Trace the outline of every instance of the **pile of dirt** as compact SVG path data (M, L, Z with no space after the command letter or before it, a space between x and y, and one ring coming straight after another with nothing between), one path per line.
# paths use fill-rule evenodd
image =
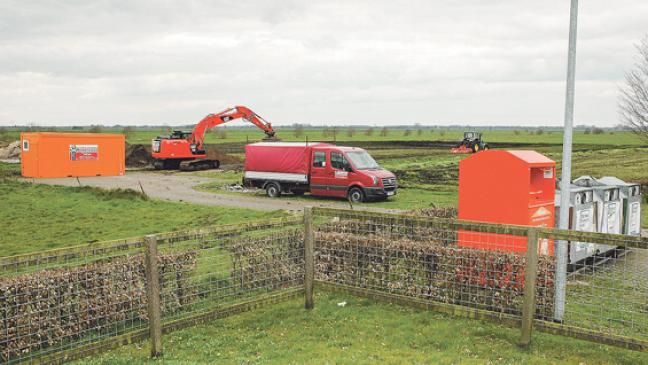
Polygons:
M20 157L21 149L20 145L20 141L13 141L15 142L11 142L8 146L0 148L0 160L15 159L19 159Z
M207 158L214 160L219 160L221 165L228 164L228 165L235 164L240 164L244 162L241 158L231 155L226 154L214 148L209 148L207 151Z
M125 161L127 167L146 167L152 165L154 160L151 155L151 147L147 145L135 144L136 145L126 144L126 156Z

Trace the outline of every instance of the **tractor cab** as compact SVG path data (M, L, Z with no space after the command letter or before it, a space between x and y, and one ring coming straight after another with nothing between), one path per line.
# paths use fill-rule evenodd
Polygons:
M483 140L481 132L472 131L464 132L464 137L460 144L456 147L451 150L452 153L475 153L481 150L485 150L489 149L488 144Z

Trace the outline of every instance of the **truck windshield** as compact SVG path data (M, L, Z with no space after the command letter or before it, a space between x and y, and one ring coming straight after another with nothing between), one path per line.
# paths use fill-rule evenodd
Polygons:
M377 162L365 151L360 151L356 152L347 152L346 154L348 158L352 163L355 168L359 170L370 169L375 169L380 168Z

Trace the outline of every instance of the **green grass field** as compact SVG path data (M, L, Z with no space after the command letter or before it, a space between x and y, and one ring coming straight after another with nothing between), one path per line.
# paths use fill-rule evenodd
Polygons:
M147 363L190 364L221 363L226 364L262 363L267 364L374 364L378 363L465 364L629 364L648 363L648 354L631 351L535 332L531 349L523 350L516 346L520 330L490 323L448 316L336 293L318 292L315 298L315 310L309 311L303 310L303 300L295 299L227 318L213 321L164 335L164 357L152 362L148 357L148 342L131 344L98 356L81 360L77 364L143 364ZM337 306L341 302L347 302L346 307Z
M276 136L285 141L387 141L446 141L457 142L462 139L464 130L459 128L423 128L419 131L414 128L388 128L386 134L381 133L381 128L375 127L355 128L337 127L334 136L332 128L304 129L301 133L291 127L276 126ZM562 144L562 132L558 129L543 129L543 133L538 134L536 130L525 129L513 130L493 130L477 127L470 130L483 131L486 142L501 143ZM646 145L636 135L627 131L606 131L602 134L588 134L581 130L576 130L574 134L574 143L592 145L620 145L639 146ZM249 128L230 128L221 126L213 129L206 134L206 142L212 144L261 140L264 136L263 132L257 129ZM122 129L114 128L100 128L101 133L125 133L130 144L149 144L154 137L161 135L169 135L174 128L163 129L135 128L126 132ZM20 131L10 128L0 136L0 141L18 140ZM68 128L56 130L75 132L88 132L88 130L73 130ZM53 130L43 128L35 130Z
M284 215L280 212L270 213L244 209L223 208L143 199L141 195L133 191L108 191L87 187L61 187L23 183L12 180L0 178L0 196L2 196L2 207L0 211L0 219L3 223L0 236L0 257L100 241L221 224L225 224ZM5 166L0 169L6 174L9 169Z

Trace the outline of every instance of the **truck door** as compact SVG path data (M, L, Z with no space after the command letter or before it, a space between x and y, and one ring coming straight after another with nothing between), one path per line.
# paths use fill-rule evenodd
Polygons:
M327 195L327 182L328 178L331 173L330 165L327 164L325 151L313 151L312 162L310 177L310 188L311 194L316 195Z
M327 184L329 189L329 195L331 196L346 197L349 179L349 174L348 169L350 165L344 156L341 152L331 151L330 154L330 163L332 171L328 178Z

